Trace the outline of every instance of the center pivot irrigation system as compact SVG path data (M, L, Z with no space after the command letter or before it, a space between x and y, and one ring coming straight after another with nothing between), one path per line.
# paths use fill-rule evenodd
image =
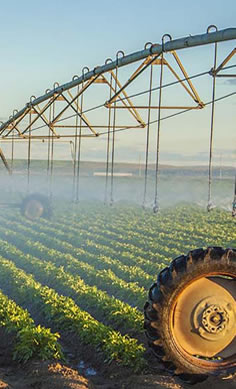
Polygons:
M211 25L204 34L173 40L169 34L163 35L160 45L147 42L143 50L127 55L122 51L118 51L115 60L108 58L103 66L98 66L90 71L87 67L83 68L81 76L75 75L71 81L61 86L55 81L52 90L48 89L41 97L32 96L24 108L19 111L15 110L6 122L0 124L0 135L2 143L11 141L11 167L1 148L0 157L11 175L14 157L15 143L24 141L27 145L28 175L28 185L30 181L31 159L31 149L33 142L43 142L47 158L47 172L52 182L55 147L56 143L67 140L71 146L73 162L73 199L79 201L81 158L81 148L85 138L105 138L106 142L105 202L112 204L114 200L114 170L116 146L116 134L135 129L145 132L145 170L143 202L145 208L147 199L148 168L150 159L150 147L151 131L154 127L156 151L153 212L159 212L159 159L161 126L164 120L194 110L201 110L208 105L212 108L209 123L210 129L208 187L208 211L212 210L212 162L215 107L215 102L234 97L236 92L216 98L216 78L231 78L236 76L233 72L236 65L231 63L236 51L234 47L218 65L217 56L218 42L236 39L236 27L218 31L216 26ZM145 329L148 342L158 359L162 361L169 371L190 377L217 374L223 375L236 370L236 253L234 249L210 248L193 250L186 256L182 255L174 260L170 266L161 272L149 292L149 300L144 307L145 319ZM209 44L214 44L214 54L211 69L194 75L189 76L177 53L180 49L188 49ZM21 205L22 213L33 220L40 216L48 217L51 213L50 204L47 198L38 194L30 194ZM192 81L204 76L212 79L212 99L205 102L201 99ZM165 95L167 89L174 86L179 88L180 92L177 104ZM232 215L236 216L236 193L234 193ZM100 87L99 94L95 89ZM172 78L166 77L167 72ZM171 112L164 115L163 111Z
M49 179L49 192L51 198L54 166L57 145L64 142L70 145L73 163L73 199L78 202L80 195L81 153L83 144L88 148L88 139L106 140L106 148L104 152L106 167L105 172L105 202L112 204L114 200L114 177L115 155L117 151L117 135L126 132L126 137L133 131L145 134L145 160L143 206L146 207L147 199L148 173L150 162L150 142L155 143L155 170L153 211L157 212L159 208L159 159L161 127L164 120L195 110L199 111L211 105L211 116L209 120L210 134L208 198L207 210L212 210L212 164L215 103L234 96L236 92L216 98L216 79L224 77L229 78L236 77L232 72L236 65L231 63L236 51L234 47L221 63L217 65L217 42L235 39L235 29L231 28L220 31L214 26L209 26L205 34L173 40L169 34L163 35L160 45L147 42L143 50L126 56L122 50L117 52L115 62L108 58L103 66L97 66L91 72L87 67L83 68L81 77L75 75L71 81L61 86L56 81L51 89L47 89L42 97L31 96L30 100L21 111L15 110L5 123L0 123L0 137L2 145L0 156L10 174L14 164L14 156L17 143L26 143L25 151L27 151L28 189L29 193L32 152L32 145L36 143L47 161L47 172ZM214 56L211 69L189 76L177 53L181 49L191 48L214 43ZM203 77L212 78L212 98L208 101L202 101L193 83ZM32 209L32 217L45 216L49 213L44 213L39 203L33 202L32 194L29 198L30 205L27 211L28 217ZM3 151L4 143L11 143L11 156L6 158ZM178 89L178 102L172 98L173 88ZM234 197L232 215L236 215L236 193ZM50 205L44 197L44 204ZM26 210L27 200L22 209ZM34 205L38 208L33 213Z

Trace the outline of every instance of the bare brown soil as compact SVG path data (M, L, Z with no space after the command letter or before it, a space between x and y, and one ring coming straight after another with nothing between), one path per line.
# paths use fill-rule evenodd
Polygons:
M57 363L49 364L36 362L22 368L15 368L10 367L6 369L0 369L0 389L91 389L95 387L85 378L79 375L77 371L66 366Z
M56 362L52 363L42 362L32 362L24 366L14 365L7 367L0 367L0 389L190 389L189 385L182 382L176 377L171 377L163 373L142 375L132 374L128 374L128 370L118 369L103 375L98 374L92 378L87 378L80 374L78 370L66 365ZM236 375L223 380L218 378L212 377L201 383L194 385L193 389L235 389L236 385Z
M62 346L67 356L68 363L34 361L24 364L18 364L12 361L12 336L8 335L3 329L0 329L0 337L1 341L0 354L0 389L188 389L192 387L184 383L177 377L172 377L163 370L162 365L159 365L150 351L146 353L146 358L150 367L143 375L136 374L130 369L119 366L115 363L109 365L105 364L101 355L88 345L82 345L73 334L68 335L66 341ZM218 378L212 377L203 382L193 386L194 389L236 389L236 374L223 380ZM87 367L91 369L97 374L92 376L87 374Z

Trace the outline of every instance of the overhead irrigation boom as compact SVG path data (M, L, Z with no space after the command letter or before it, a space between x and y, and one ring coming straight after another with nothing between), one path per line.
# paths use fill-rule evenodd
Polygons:
M236 28L230 28L221 30L193 36L189 36L182 38L172 40L169 34L165 34L170 40L166 42L162 39L162 44L153 44L148 48L125 56L119 57L117 56L116 60L103 65L95 67L92 71L88 71L77 78L65 84L57 86L52 90L48 90L45 94L28 102L25 107L11 116L7 122L1 124L0 129L0 135L3 136L3 133L9 126L11 124L31 110L31 108L51 98L55 98L55 95L60 95L64 92L102 74L138 61L147 58L148 56L159 55L163 52L170 52L177 50L205 45L229 40L236 39Z
M127 55L122 51L117 51L115 60L108 58L104 65L96 66L91 72L88 67L83 67L81 76L75 75L70 82L61 85L57 82L40 97L31 96L30 101L19 111L15 110L6 122L0 125L0 139L4 142L12 142L12 162L15 149L14 141L27 141L27 150L28 185L30 180L30 172L32 155L31 150L33 141L44 142L44 149L47 155L47 171L52 183L53 165L56 151L54 144L67 139L71 151L73 174L73 197L77 202L79 198L80 165L82 145L82 138L96 138L102 136L107 136L106 153L106 171L105 202L110 196L110 205L115 200L113 195L116 133L132 129L145 129L146 137L145 162L145 176L143 206L146 207L147 182L150 147L150 128L155 126L156 146L154 212L158 212L158 181L161 122L165 119L193 110L200 110L208 105L212 106L209 169L208 211L212 209L211 194L214 117L215 102L234 96L235 92L219 97L215 96L216 77L234 77L234 74L225 74L224 70L231 69L236 66L228 66L228 63L236 53L235 47L221 63L217 65L217 43L236 39L236 28L230 28L218 31L216 26L211 25L204 34L175 39L168 34L163 35L159 44L146 43L144 49ZM200 73L190 76L177 53L183 49L198 47L213 43L215 47L214 63L212 68ZM205 75L212 77L213 83L212 101L203 101L194 85L194 80ZM163 100L163 89L174 85L179 85L185 96L184 102L180 104L180 99L173 103L167 98ZM0 156L10 174L13 168L8 165L2 146ZM174 81L165 84L163 76L167 71ZM132 92L131 90L137 80L142 84ZM161 115L162 110L169 110L170 114L166 116ZM152 114L153 110L158 112L154 120ZM99 93L93 90L101 85ZM110 193L108 197L109 181L110 179ZM133 99L142 97L138 102ZM144 85L142 76L146 76ZM146 90L140 89L146 84ZM99 103L94 103L95 96ZM120 69L125 68L124 75Z

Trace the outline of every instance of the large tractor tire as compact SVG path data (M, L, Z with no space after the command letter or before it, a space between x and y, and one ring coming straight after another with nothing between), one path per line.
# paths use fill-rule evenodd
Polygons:
M52 215L52 211L51 204L48 198L45 196L41 194L36 193L28 196L22 201L21 208L21 214L25 217L31 220L36 220L41 217L44 218L49 219Z
M149 300L144 306L145 322L144 326L149 345L158 359L172 373L179 376L190 383L198 382L212 375L226 376L236 371L236 250L229 249L225 250L219 247L211 247L205 250L199 249L191 251L186 256L182 255L175 259L170 266L161 271L156 282L151 287L149 293Z

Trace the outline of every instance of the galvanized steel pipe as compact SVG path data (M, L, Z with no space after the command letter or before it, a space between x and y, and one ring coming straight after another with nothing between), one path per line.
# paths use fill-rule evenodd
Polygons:
M155 44L148 48L116 59L115 61L96 67L91 71L89 71L81 76L65 84L61 85L41 96L26 104L24 108L18 112L7 121L0 126L0 131L4 130L11 123L22 116L29 107L37 105L47 100L55 95L70 89L90 79L93 77L114 69L117 67L122 67L132 63L136 62L154 54L155 55L159 54L163 51L167 52L193 47L219 42L236 39L236 28L229 28L227 29L221 30L198 35L190 36L169 41L163 44Z

